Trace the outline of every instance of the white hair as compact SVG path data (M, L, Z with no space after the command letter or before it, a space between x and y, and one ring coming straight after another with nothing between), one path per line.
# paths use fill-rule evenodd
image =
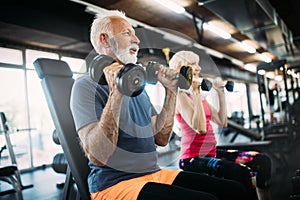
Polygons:
M108 10L108 11L97 14L91 26L90 36L90 40L96 52L100 54L101 52L101 48L99 39L99 35L103 33L110 35L112 34L111 25L111 17L118 17L128 20L124 12L117 10Z
M199 56L195 53L191 51L180 51L176 53L172 56L172 57L169 62L169 67L172 69L178 70L178 68L181 68L183 66L187 66L189 64L194 64L192 63L199 64Z

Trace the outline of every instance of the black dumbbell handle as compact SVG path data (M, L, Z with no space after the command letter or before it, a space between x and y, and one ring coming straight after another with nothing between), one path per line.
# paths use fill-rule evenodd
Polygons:
M192 68L188 66L184 66L180 69L180 73L177 73L175 77L172 79L177 79L179 80L178 87L182 89L188 89L190 86L192 82L193 75L192 74ZM159 63L153 61L149 61L146 67L146 75L147 77L146 82L150 84L156 84L158 80L157 78L158 72L160 65Z

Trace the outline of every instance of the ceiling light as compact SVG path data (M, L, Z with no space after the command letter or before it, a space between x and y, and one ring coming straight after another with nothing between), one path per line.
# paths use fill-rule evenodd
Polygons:
M257 67L256 64L250 63L248 63L244 65L244 69L251 72L256 72Z
M179 36L172 34L166 33L163 35L163 39L169 40L169 41L177 43L185 46L187 45L191 45L192 43L192 41Z
M224 58L223 54L219 52L212 49L207 49L205 50L207 54L214 56L220 59Z
M268 56L264 54L259 54L259 56L264 62L269 63L273 60Z
M198 4L199 6L203 6L204 5L212 2L216 0L198 0Z
M260 75L265 75L266 73L266 71L261 69L260 70L259 69L257 73Z
M232 60L231 58L231 62L236 65L238 66L242 66L245 64L241 61L233 58Z
M276 75L274 79L275 81L279 82L283 80L282 76L278 75Z
M275 77L275 76L274 72L270 72L272 71L266 73L266 77L270 79L274 79Z
M227 32L219 28L208 23L203 23L203 28L206 30L208 30L218 35L224 39L229 39L231 38L231 34L230 34Z
M199 49L205 49L205 47L204 47L198 43L193 43L193 46Z
M297 75L294 71L291 75L293 78L297 78Z
M179 14L181 14L185 12L185 9L181 6L180 6L169 0L154 0L157 2L169 9Z
M256 52L256 49L250 45L248 44L244 41L240 42L239 41L240 46L246 51L252 54Z

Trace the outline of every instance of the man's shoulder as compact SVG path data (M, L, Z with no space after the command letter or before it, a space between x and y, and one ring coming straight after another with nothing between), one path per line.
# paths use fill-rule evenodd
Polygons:
M84 73L86 74L79 75L75 80L75 82L86 82L90 80L92 80L89 74L90 73Z
M91 78L89 75L90 74L84 74L79 76L75 79L74 86L76 87L84 85L96 85L96 84Z
M97 83L96 83L92 80L88 74L84 74L76 78L72 87L72 93L75 94L84 92L85 93L89 91L95 91L96 87L97 87Z
M108 90L108 86L106 85L101 85L99 84L91 78L89 74L87 73L88 74L84 74L76 78L76 79L74 83L72 91L77 93L78 91L81 95L83 93L87 94L91 93L95 95L95 94L100 92L103 91L106 93Z

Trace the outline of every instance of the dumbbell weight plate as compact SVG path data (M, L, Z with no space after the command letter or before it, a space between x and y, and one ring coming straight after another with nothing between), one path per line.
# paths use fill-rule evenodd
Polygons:
M101 85L107 85L107 84L104 73L103 74L103 69L108 66L112 64L112 63L116 61L111 57L104 55L97 55L91 62L89 66L89 73L91 78L96 82Z
M201 89L204 91L210 91L212 87L212 82L207 79L203 79L201 83Z
M226 86L225 84L225 89L226 87L227 91L232 92L234 88L234 82L232 81L227 81Z
M192 83L193 79L193 71L191 67L187 66L182 66L180 70L180 76L179 74L178 84L179 88L184 89L189 89Z
M127 64L123 67L122 67L117 76L117 77L116 81L118 90L124 95L134 97L138 95L144 90L145 84L145 73L144 69L140 66L135 64Z

